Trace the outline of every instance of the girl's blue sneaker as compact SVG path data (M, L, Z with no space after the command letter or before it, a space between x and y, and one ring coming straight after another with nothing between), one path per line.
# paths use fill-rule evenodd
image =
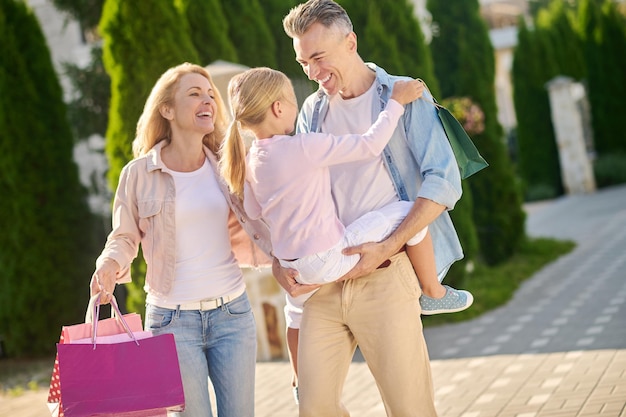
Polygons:
M473 297L470 292L463 290L457 290L444 284L447 293L441 298L432 298L426 295L422 295L419 300L422 310L422 315L432 315L446 313L452 313L462 311L470 307L473 302Z

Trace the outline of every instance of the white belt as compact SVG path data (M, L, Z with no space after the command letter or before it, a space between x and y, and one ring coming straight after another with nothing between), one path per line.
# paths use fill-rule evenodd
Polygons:
M158 303L153 305L158 307L175 310L177 309L184 310L195 310L204 311L216 309L229 302L232 301L240 296L245 292L245 288L234 293L213 299L209 299L201 300L197 302L193 302L180 304L172 304Z

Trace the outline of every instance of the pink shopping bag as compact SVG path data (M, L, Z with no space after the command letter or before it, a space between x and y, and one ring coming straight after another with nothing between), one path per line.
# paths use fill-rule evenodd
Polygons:
M91 339L93 330L93 323L95 312L95 304L98 296L96 295L90 299L85 316L85 323L76 324L62 327L59 344L65 344L83 341L86 339ZM64 417L63 408L61 401L58 361L58 354L55 359L49 390L47 402L50 411L53 417ZM116 335L119 335L126 340L130 339L121 321L117 316L112 318L98 321L98 341L102 343L106 343L106 338ZM142 331L142 320L140 315L136 313L130 313L122 316L130 330L135 333Z
M136 341L108 344L90 344L58 344L57 349L58 353L61 396L65 417L112 416L142 417L162 415L169 411L182 411L184 407L184 397L182 383L174 338L172 334L164 334Z
M49 394L48 404L54 417L93 416L164 417L168 411L181 411L184 407L184 398L176 350L173 335L152 336L151 332L141 331L141 317L137 314L121 315L114 297L111 302L112 312L118 313L115 319L97 320L99 313L99 295L90 300L84 324L64 327L57 349L57 357ZM93 366L97 372L93 374Z

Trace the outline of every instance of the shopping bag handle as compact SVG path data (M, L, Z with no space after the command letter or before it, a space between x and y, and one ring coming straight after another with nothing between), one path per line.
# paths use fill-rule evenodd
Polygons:
M90 301L87 314L88 316L91 309L92 313L91 319L92 325L92 338L93 348L95 351L97 343L96 344L98 321L101 303L100 304L100 299L102 292L100 292L90 299ZM115 298L112 294L110 302L112 309L112 316L114 311L116 318L122 325L127 333L136 344L139 345L138 341L125 320L119 308Z
M426 90L427 90L431 97L431 99L426 98L422 95L419 99L434 105L434 106L438 108L442 108L444 107L440 104L439 104L430 91L427 85L421 78L417 78L416 80L420 81L424 86Z
M90 298L86 311L85 318L85 323L93 323L94 319L94 315L96 318L100 316L94 314L96 306L96 301L99 300L100 293L96 294ZM117 320L117 313L116 313L114 308L111 308L111 318L116 318Z
M92 296L89 301L85 316L85 323L92 323L94 315L93 313L95 308L95 302L99 298L100 292L105 292L105 294L109 294L102 286L99 278L97 273L93 273L92 280L95 280L98 284L101 291L98 293ZM116 312L112 307L111 312L111 317L116 319ZM114 294L110 294L111 296L114 299Z

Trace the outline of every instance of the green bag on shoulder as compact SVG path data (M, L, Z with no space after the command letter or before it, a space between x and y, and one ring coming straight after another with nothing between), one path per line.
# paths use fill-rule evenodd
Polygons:
M448 109L441 105L433 98L433 101L425 100L432 103L437 109L438 116L451 146L461 174L461 178L465 179L483 169L490 166L480 154L469 136L460 123ZM424 86L428 88L422 79Z
M489 165L480 154L471 139L458 120L452 115L448 109L438 104L436 104L438 114L453 151L459 167L461 178L465 179L479 171L485 168Z

